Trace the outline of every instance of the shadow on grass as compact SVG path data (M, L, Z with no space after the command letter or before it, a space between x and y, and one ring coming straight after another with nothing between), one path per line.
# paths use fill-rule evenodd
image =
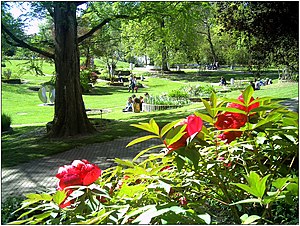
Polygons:
M71 139L53 139L45 138L47 128L39 126L27 126L14 128L11 134L2 135L2 167L10 167L36 159L60 153L71 149L89 144L106 142L107 141L111 141L117 138L124 137L130 137L142 132L144 131L129 125L133 124L137 124L140 122L147 122L153 117L160 127L176 119L184 118L190 114L189 112L177 111L175 112L169 111L167 112L144 113L138 114L138 113L129 119L125 121L90 118L91 122L94 124L98 131L98 132L92 135L73 138Z
M220 77L222 76L229 82L232 77L236 80L254 80L255 76L255 74L251 72L229 71L224 71L218 70L216 71L206 71L190 72L186 72L182 74L156 74L157 77L163 78L167 78L174 81L180 81L185 80L189 82L196 82L196 81L200 82L217 83L220 81ZM261 74L260 78L269 78L273 80L278 78L278 72L274 70L270 71L262 71Z

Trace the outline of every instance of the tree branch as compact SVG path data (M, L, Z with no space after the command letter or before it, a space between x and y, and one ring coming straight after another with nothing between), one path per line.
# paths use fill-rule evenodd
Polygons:
M97 31L99 30L104 26L111 21L115 19L126 19L131 17L127 15L116 15L115 17L111 18L107 18L105 19L99 24L90 30L90 31L83 35L79 37L78 38L78 43L80 43L91 36Z
M49 58L54 59L54 54L40 49L30 45L25 42L17 37L4 26L2 22L1 24L1 28L12 40L16 42L16 46L17 46L21 47L26 48L32 51L40 54L44 56Z

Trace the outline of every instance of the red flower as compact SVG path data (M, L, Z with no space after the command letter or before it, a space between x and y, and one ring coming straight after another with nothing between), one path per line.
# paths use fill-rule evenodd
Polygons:
M170 145L167 144L165 140L164 142L167 147L168 147L169 151L173 151L185 146L186 144L186 140L190 137L197 134L198 133L202 130L203 122L201 118L195 115L190 115L185 119L174 126L174 127L186 125L186 127L184 131L185 133L179 140L174 143Z
M72 189L64 189L67 187L72 186L89 185L96 181L99 177L101 174L101 169L97 166L93 164L91 164L86 160L74 160L71 165L66 165L62 167L60 167L56 176L59 180L58 185L58 190L66 190L67 194L67 198L73 191ZM65 201L59 206L63 206L60 208L63 208L70 205L72 203L65 203Z
M216 124L215 122L215 126L218 130L233 129L238 129L245 125L247 121L247 115L243 114L228 112L224 112L226 113L219 114L218 117ZM222 140L226 140L226 143L230 143L238 137L242 135L242 131L225 131L225 132L219 135L218 137ZM248 113L253 109L259 107L259 102L252 104L248 107L246 107L242 105L234 103L228 103L227 106L229 108L236 108L244 111ZM245 104L242 93L238 98L238 100ZM251 97L250 102L254 101L254 97Z
M59 180L58 189L62 191L65 187L77 185L87 185L91 184L97 180L101 174L101 169L97 166L93 164L91 164L86 160L74 160L71 165L65 165L64 167L60 167L56 176L60 181Z
M188 204L188 202L186 198L187 197L182 196L184 197L179 198L179 202L181 206L184 206Z
M255 102L257 103L252 104L248 107L246 107L242 105L234 103L229 103L228 102L227 107L232 108L236 108L244 111L248 113L253 109L256 108L260 107L259 106L259 102ZM243 103L245 103L243 97L242 93L238 98L238 100L242 102ZM250 104L253 100L254 102L254 98L252 96L250 99Z
M171 167L170 166L166 166L164 167L159 171L167 171L171 170Z
M240 128L246 124L247 120L247 116L243 114L234 113L228 112L224 112L226 113L219 114L218 117L216 124L215 122L215 127L220 130L229 129L236 129Z

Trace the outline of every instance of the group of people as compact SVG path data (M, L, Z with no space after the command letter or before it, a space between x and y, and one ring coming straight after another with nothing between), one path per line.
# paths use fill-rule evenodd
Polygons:
M141 96L138 98L134 93L133 95L129 97L125 107L123 110L123 112L138 112L143 111L142 106L143 108L144 98L143 96ZM149 94L147 93L145 93L145 98L148 98L149 96Z
M254 90L260 90L260 87L263 86L269 85L273 83L272 80L273 79L266 78L265 80L257 79L255 77L254 83L252 80L250 83Z

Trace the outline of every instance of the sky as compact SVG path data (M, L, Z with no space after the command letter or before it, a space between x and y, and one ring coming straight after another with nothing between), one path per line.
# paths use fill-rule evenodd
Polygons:
M24 29L25 33L29 35L33 34L38 33L39 30L38 25L43 21L36 19L33 18L30 22L29 24L28 22L28 27ZM29 6L27 4L23 4L24 9L21 9L17 7L13 6L13 3L12 6L10 10L14 18L18 18L20 15L25 13L29 11Z
M24 29L25 33L29 35L34 34L39 32L39 24L43 22L43 20L33 18L30 22L29 24L28 22L28 27ZM22 14L26 13L26 12L30 11L29 5L27 4L23 4L23 9L21 9L17 7L13 6L13 3L10 11L15 18L17 18ZM83 4L78 7L79 8L84 9L87 7L85 6L87 5Z

